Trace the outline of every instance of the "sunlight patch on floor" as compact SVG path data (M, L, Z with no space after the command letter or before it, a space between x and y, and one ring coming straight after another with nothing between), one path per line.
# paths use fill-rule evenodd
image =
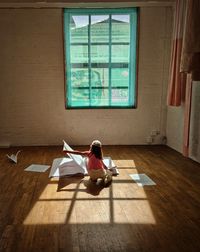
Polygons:
M132 160L113 160L114 164L119 168L125 168L129 167L132 168L130 167L135 168L136 166L134 160L130 159Z
M91 223L112 224L116 223L118 224L122 223L141 224L156 224L155 220L149 203L145 192L143 188L139 188L135 183L133 183L130 178L121 180L118 178L115 182L115 177L111 186L107 188L103 188L99 193L99 195L92 195L87 193L85 189L84 183L77 184L73 183L68 185L58 192L56 183L47 185L40 197L24 221L23 225L60 224L85 224Z
M45 224L64 224L66 219L66 215L70 207L70 201L66 202L65 200L60 201L56 201L52 200L53 201L38 201L31 210L26 218L23 223L23 224L28 225L33 224L31 225L36 225L36 224L40 225Z
M113 216L114 223L122 223L141 224L156 224L156 222L150 206L148 200L135 200L133 201L114 201L113 210L114 208L114 218Z

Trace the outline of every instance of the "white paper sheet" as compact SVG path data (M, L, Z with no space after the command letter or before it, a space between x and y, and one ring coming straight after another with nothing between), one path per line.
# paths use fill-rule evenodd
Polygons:
M86 175L88 174L85 163L86 163L86 158L83 158L82 163L84 163L84 165L82 166L76 163L73 159L64 157L62 158L57 158L53 160L52 166L50 172L49 177L58 177L62 176L73 175L79 173ZM113 174L113 175L117 175L119 174L119 170L118 172L117 168L114 163L110 157L105 157L103 161L104 161L105 164Z
M81 173L85 175L87 174L87 172L86 168L80 166L72 159L64 157L65 158L58 158L53 160L53 163L50 172L49 177L57 177L69 175L73 175L79 173Z
M113 175L119 175L119 172L116 166L111 158L112 157L105 157L104 156L103 161L107 168L111 171Z
M43 165L33 164L29 166L25 169L25 171L40 172L44 172L51 166L47 165Z
M81 166L85 166L85 162L82 156L80 155L69 153L67 153L71 159L73 159L77 164ZM63 140L64 145L63 146L63 150L67 150L72 151L74 150Z
M132 179L136 182L138 186L142 186L141 187L146 185L148 186L152 185L156 185L156 183L145 174L129 174Z
M53 160L52 166L50 172L49 177L57 177L69 175L73 175L79 173L86 175L88 174L86 166L87 161L87 157L83 157L80 155L72 154L70 153L68 154L70 158L62 157L64 158L57 158ZM118 175L119 173L116 166L110 157L104 157L103 161L108 168L113 174L114 175ZM63 150L67 150L72 151L74 150L63 140L64 145L63 146Z

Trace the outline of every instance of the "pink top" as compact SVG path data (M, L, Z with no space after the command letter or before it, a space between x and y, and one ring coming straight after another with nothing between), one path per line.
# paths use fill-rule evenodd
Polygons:
M88 158L88 160L87 165L89 170L91 170L104 169L104 165L102 160L95 157L95 155L90 152L92 151L86 151L88 152L84 152L87 154Z

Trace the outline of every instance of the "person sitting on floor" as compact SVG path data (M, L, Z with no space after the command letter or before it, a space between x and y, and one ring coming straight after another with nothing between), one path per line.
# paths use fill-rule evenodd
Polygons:
M100 141L99 140L95 140L91 143L90 148L88 151L83 151L73 150L75 151L62 150L66 153L76 154L80 155L87 156L87 165L88 175L90 176L90 180L95 183L96 183L99 178L103 179L104 183L107 184L112 180L112 174L108 169L104 163L103 160L103 156L102 145Z

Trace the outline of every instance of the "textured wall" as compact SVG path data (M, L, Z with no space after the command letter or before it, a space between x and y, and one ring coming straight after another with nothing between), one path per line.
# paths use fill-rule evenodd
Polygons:
M105 144L145 144L152 130L159 130L161 134L155 138L155 143L160 143L160 136L165 135L166 119L166 89L168 78L168 68L170 52L171 30L171 18L172 12L170 7L150 7L141 9L140 22L139 64L138 85L138 109L66 110L64 103L64 78L62 24L62 9L0 9L0 125L0 145L8 144L13 145L37 145L60 144L63 138L71 144L89 144L93 138L98 138Z
M190 151L189 156L196 161L200 162L200 82L193 82L192 92L191 115L190 134L190 143L189 147Z

